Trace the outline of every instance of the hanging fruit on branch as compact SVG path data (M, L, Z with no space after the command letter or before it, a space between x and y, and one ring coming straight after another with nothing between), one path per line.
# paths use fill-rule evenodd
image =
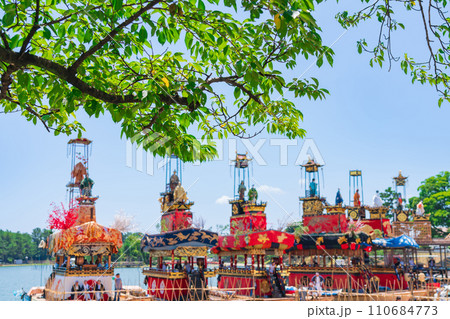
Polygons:
M78 217L79 207L78 205L69 205L72 207L67 210L61 202L60 206L53 203L51 203L52 209L48 219L48 222L50 229L64 230L74 226L76 221Z

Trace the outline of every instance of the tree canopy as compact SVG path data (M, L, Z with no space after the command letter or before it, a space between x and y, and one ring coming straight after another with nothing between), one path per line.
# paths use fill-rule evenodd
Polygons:
M117 254L114 254L112 260L115 261L128 261L126 262L135 261L139 261L146 262L148 259L148 253L141 252L140 246L140 242L142 238L143 234L141 233L136 233L129 232L125 233L122 233L123 246L119 250Z
M333 64L333 51L322 43L321 29L313 15L317 6L327 2L308 0L181 0L123 1L32 0L16 1L0 0L0 70L1 74L0 105L3 113L19 112L28 120L42 125L56 134L82 133L83 125L75 119L77 112L84 110L88 115L97 117L108 112L113 121L121 125L122 135L141 144L155 155L174 154L187 161L211 159L217 154L212 139L233 135L248 138L264 130L293 138L305 136L301 127L302 113L294 102L283 97L287 91L296 98L323 99L328 92L315 78L285 78L283 70L296 68L301 61L310 60L320 67L324 61ZM423 1L384 0L362 0L351 5L360 8L351 13L343 7L336 20L345 28L355 27L372 18L379 23L379 38L357 42L358 52L370 52L370 65L399 62L405 73L409 73L414 81L434 85L440 95L439 104L449 99L447 70L449 49L448 44L450 25L446 16L447 0L431 0L425 8ZM396 57L390 34L405 27L396 17L404 18L405 14L423 24L424 44L429 56L425 61L416 61L413 56Z
M396 208L395 205L397 202L400 194L390 187L388 187L385 191L380 193L380 198L381 198L383 202L383 206L387 207L389 209L386 215L388 218L392 218L394 214L393 215L393 210Z
M25 233L15 232L0 230L0 261L6 263L13 263L15 259L21 259L25 261L26 259L36 261L42 261L48 258L47 250L38 248L39 244L42 240L46 240L51 233L51 231L46 229L34 228L31 234Z
M409 201L410 208L415 209L416 205L422 200L426 214L431 214L430 220L435 229L438 226L450 227L450 172L444 171L423 181L418 188L419 196L410 198Z
M238 3L234 0L128 1L119 0L97 1L48 0L44 1L0 1L1 21L0 61L2 70L0 100L5 112L20 111L29 121L39 122L58 133L82 132L83 126L75 119L75 111L83 109L92 117L108 112L114 122L121 122L123 135L143 144L155 154L173 153L188 161L209 159L216 154L214 145L206 143L215 137L223 138L231 134L247 138L255 133L248 130L249 126L261 126L271 133L279 133L291 138L304 136L304 131L299 125L302 115L293 102L282 98L274 99L273 93L293 92L296 97L323 98L327 91L320 88L317 79L294 79L288 82L276 67L281 64L290 69L295 68L299 55L306 59L316 57L321 65L325 58L332 64L332 50L322 44L319 29L311 13L314 7L313 1L243 1ZM233 88L234 100L225 101L224 86ZM194 137L190 128L199 130L200 134Z

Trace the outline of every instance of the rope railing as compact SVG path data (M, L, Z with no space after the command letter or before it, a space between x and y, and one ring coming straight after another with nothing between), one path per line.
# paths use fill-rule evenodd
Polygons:
M361 300L373 301L394 300L448 300L450 291L450 278L440 277L424 277L408 273L403 275L405 280L388 280L384 282L384 287L380 286L379 278L375 276L362 276L356 283L344 278L334 278L332 285L330 283L322 285L322 289L308 286L309 282L305 285L301 278L297 278L292 286L296 287L290 290L290 298L296 300L307 300L322 299L342 301ZM162 288L149 286L133 293L127 289L121 290L121 300L229 300L233 299L248 300L256 300L260 298L254 294L257 290L254 277L251 283L240 281L231 281L227 278L221 278L226 281L221 284L221 288L208 286L206 279L194 280L190 278L186 281L173 280L175 286ZM98 299L98 291L85 291L73 292L55 291L49 288L53 286L52 280L49 280L46 285L45 292L47 300L64 300L73 294L75 300L82 299L81 296L89 294L90 300ZM115 295L119 291L113 290L105 290L100 293L106 296L101 299L113 300Z
M253 297L254 295L254 287L241 287L241 286L230 288L218 288L209 286L193 287L181 287L179 284L177 287L165 288L163 292L158 292L147 294L148 290L142 289L145 295L137 296L133 295L129 289L115 290L89 291L79 291L71 292L57 291L46 288L45 291L45 299L51 301L65 300L80 301L103 301L114 300L115 295L120 292L120 300L177 300L181 301L194 300L216 300L245 299L250 300L256 298L252 297L238 295L244 291L251 291ZM192 294L209 298L201 298L193 299ZM173 297L174 295L180 297L175 299ZM213 296L215 298L210 298L209 296Z
M64 292L45 289L45 294L46 300L67 300L69 296L73 296L72 300L83 300L87 301L100 300L113 300L117 292L122 294L120 300L177 300L181 301L194 300L230 300L234 299L245 300L255 300L260 299L255 296L255 287L244 287L238 285L234 287L218 288L209 286L195 287L177 287L165 288L163 292L153 292L142 289L142 295L133 295L128 289L116 290L90 291ZM395 290L392 283L388 283L386 290L375 289L370 293L358 293L350 291L345 291L346 284L342 279L336 283L338 288L332 289L327 288L325 289L308 288L298 285L291 297L296 301L315 300L328 299L326 300L345 301L357 300L364 301L374 300L383 301L393 300L424 301L450 301L449 295L450 290L441 283L441 287L433 287L424 282L419 288L409 290L405 289ZM193 299L193 294L202 297ZM446 285L449 280L443 280ZM178 299L173 297L178 295Z

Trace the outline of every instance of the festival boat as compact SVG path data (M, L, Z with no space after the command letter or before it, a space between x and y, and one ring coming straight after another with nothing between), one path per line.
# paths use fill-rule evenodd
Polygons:
M232 212L230 219L230 235L224 236L219 236L218 245L210 251L218 255L219 262L218 277L218 288L223 291L242 296L250 296L254 298L280 298L286 295L283 275L287 276L283 268L283 251L294 244L294 235L274 230L267 230L267 226L265 210L267 202L257 202L258 196L257 190L249 184L249 159L246 154L237 154L234 165L234 199L230 201ZM266 259L269 255L274 256L269 270L265 267ZM243 265L238 265L238 256L242 257ZM244 193L249 189L247 199ZM275 268L280 267L280 272Z
M166 165L166 177L165 190L161 195L160 201L161 205L160 234L144 234L141 243L141 251L149 253L149 267L144 267L145 283L148 287L148 295L155 299L172 301L177 300L204 300L209 299L208 278L215 277L215 271L208 268L207 257L208 249L217 245L217 233L194 227L191 208L195 203L188 200L187 194L182 185L182 162L175 156L170 156ZM176 168L170 177L172 165ZM184 258L184 266L182 261Z
M111 255L117 253L122 244L122 237L120 231L100 225L96 221L96 209L95 204L99 197L92 197L93 180L89 176L89 157L91 141L85 138L71 139L68 144L71 156L71 180L67 185L70 197L69 209L59 208L53 211L49 219L50 227L59 231L49 236L46 243L42 243L41 248L46 248L51 255L55 256L55 263L54 268L45 286L43 297L47 300L110 300L114 298L113 283L114 269L111 259Z
M360 170L350 171L349 192L354 194L353 201L349 195L350 206L345 207L339 190L336 199L335 205L331 205L320 195L320 184L316 183L321 165L310 159L306 164L301 165L306 183L310 187L305 187L305 197L299 198L303 203L303 210L302 223L297 232L294 245L286 250L289 260L289 286L300 287L315 290L318 295L323 294L322 290L329 290L361 293L365 294L387 290L403 290L408 289L408 278L403 269L390 258L395 250L401 250L404 255L404 260L413 255L415 250L419 247L413 239L405 235L397 237L392 237L392 228L389 220L386 216L387 208L380 206L368 207L361 203L359 190L362 189L362 175ZM378 258L380 250L382 252L381 263ZM366 218L366 210L369 210L369 218Z

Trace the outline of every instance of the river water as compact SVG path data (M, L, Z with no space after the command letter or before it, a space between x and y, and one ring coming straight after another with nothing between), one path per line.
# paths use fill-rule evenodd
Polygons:
M22 287L27 293L31 287L40 286L44 286L48 278L52 271L52 266L48 265L38 265L34 266L0 266L0 301L9 301L20 300L18 297L14 296L14 291L20 290ZM141 268L115 268L115 273L120 273L122 279L123 285L130 285L139 286L145 288L143 283L144 279Z

